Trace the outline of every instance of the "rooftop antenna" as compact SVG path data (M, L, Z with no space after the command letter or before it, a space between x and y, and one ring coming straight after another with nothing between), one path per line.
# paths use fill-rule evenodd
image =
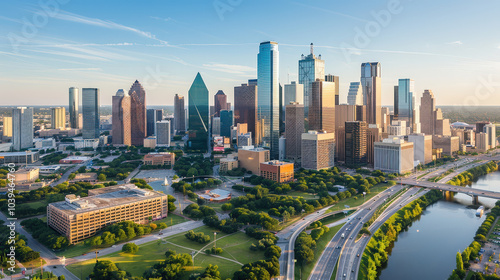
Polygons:
M310 46L310 54L313 55L313 49L314 51L313 43L311 43Z

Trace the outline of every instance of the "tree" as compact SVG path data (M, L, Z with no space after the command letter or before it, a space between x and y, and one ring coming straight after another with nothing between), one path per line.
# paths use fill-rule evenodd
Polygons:
M104 173L100 173L102 174L99 174L98 179L100 181L106 181L107 178L105 174Z
M66 280L64 275L62 275L58 277L58 280Z
M122 252L128 253L131 254L136 254L134 253L138 252L139 248L135 243L125 243L122 248Z
M464 268L462 257L462 255L458 252L457 251L456 258L456 266L458 271L462 271Z
M126 272L118 269L116 265L112 262L108 260L103 260L101 261L97 261L92 272L89 277L94 280L120 280L125 279L126 275Z

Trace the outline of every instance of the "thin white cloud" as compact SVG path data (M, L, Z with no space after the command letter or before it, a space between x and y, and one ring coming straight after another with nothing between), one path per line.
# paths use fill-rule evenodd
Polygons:
M87 17L79 15L64 11L61 11L53 17L61 20L79 23L89 25L97 26L112 29L128 31L135 33L141 36L145 37L161 42L162 44L169 45L168 42L157 38L154 34L131 27L116 23L111 21L92 18Z
M447 44L454 45L463 45L463 42L459 40L457 41L455 41L447 43Z
M150 18L161 21L169 22L172 21L170 22L175 22L175 20L170 17L164 18L159 17L155 16L150 16Z
M100 68L64 68L60 69L56 69L59 71L102 71L102 69Z
M256 70L255 68L247 66L241 65L232 65L226 64L213 63L209 64L203 64L203 67L209 70L218 71L227 73L238 74L244 74L248 72L255 72Z

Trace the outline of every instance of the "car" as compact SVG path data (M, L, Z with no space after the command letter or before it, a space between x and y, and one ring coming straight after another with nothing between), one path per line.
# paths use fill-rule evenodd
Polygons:
M55 269L58 267L54 266L52 267Z
M353 239L352 235L350 238L351 239Z
M353 268L351 272L354 272L354 270Z
M351 225L352 225L352 222L348 223Z
M358 253L357 256L358 257L361 255Z
M370 207L369 210L372 210L372 207Z
M337 246L337 249L341 249L341 246Z
M115 245L110 246L113 248L114 248L118 247Z
M343 276L346 277L346 276L345 272Z

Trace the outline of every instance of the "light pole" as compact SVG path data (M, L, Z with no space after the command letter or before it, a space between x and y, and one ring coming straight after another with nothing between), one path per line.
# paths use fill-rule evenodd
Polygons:
M217 232L214 232L214 248L218 248L216 246L216 238Z

